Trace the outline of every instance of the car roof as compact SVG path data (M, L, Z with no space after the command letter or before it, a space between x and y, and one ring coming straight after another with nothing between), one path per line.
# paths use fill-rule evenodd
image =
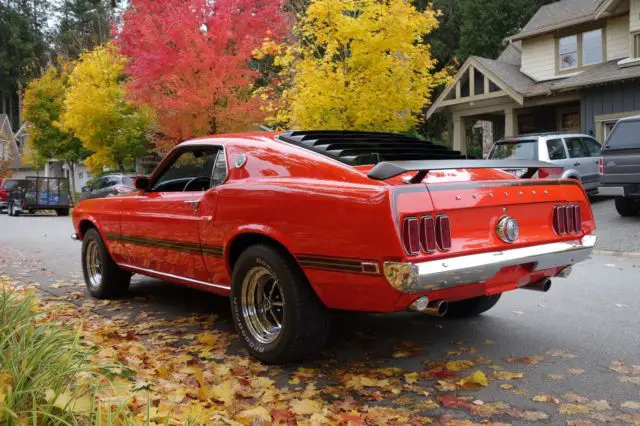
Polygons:
M537 138L541 139L553 137L587 137L592 138L594 137L586 134L578 133L554 132L546 132L542 133L534 133L524 134L516 136L502 138L496 142L502 142L507 141L527 139Z
M640 121L640 115L638 115L634 116L628 117L618 120L618 122L635 121Z

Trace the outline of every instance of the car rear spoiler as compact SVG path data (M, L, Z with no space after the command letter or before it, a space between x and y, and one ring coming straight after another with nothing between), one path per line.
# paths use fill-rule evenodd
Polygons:
M369 178L377 180L386 180L401 175L405 173L414 171L419 172L410 181L410 183L418 183L422 181L430 171L441 170L468 169L527 169L527 172L520 177L524 179L531 178L540 168L558 168L555 164L530 160L427 160L425 161L409 161L383 162L379 163L370 170L368 174Z

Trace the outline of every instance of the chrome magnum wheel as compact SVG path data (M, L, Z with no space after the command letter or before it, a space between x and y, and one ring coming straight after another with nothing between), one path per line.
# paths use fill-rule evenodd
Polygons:
M87 245L84 262L87 270L88 285L93 288L98 288L102 282L102 262L100 248L96 240L91 240Z
M330 314L318 298L303 273L291 255L280 249L265 245L256 245L247 248L239 257L233 268L233 282L231 294L231 304L234 323L250 354L263 362L277 364L299 360L315 354L325 345L330 326Z
M128 288L130 282L131 274L118 268L106 248L99 233L96 229L89 229L83 237L82 256L82 265L85 282L88 291L92 296L100 299L120 296L125 293Z
M264 267L258 266L251 269L244 278L242 288L242 312L247 323L247 327L254 338L261 343L265 344L272 343L277 339L281 332L285 314L285 300L277 278Z

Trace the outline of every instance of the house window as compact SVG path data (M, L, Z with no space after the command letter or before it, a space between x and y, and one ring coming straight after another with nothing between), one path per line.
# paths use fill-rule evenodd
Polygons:
M602 63L605 55L603 42L604 34L604 29L597 29L559 38L557 41L557 51L558 59L557 70L561 72L575 69L586 66Z
M583 60L583 65L590 65L602 62L602 55L603 51L602 46L602 29L595 30L583 33L582 38Z
M560 57L559 66L560 70L565 70L575 68L578 66L578 38L577 34L572 36L564 37L559 40L559 53Z
M634 52L634 58L640 58L640 33L637 33L633 35L633 45L634 49L633 54Z

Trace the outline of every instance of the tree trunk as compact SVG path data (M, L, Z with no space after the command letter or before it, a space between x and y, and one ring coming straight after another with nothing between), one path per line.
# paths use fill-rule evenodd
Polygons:
M69 178L71 197L74 205L75 205L76 197L75 173L75 163L71 161L67 161L67 164L70 176Z

